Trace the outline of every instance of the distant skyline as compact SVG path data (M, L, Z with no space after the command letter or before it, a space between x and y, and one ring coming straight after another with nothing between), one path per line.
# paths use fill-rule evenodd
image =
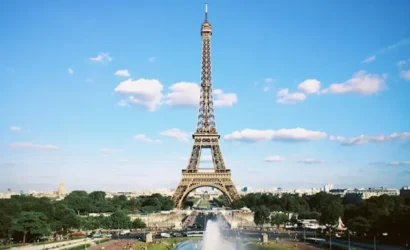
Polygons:
M140 2L124 0L115 3L93 0L82 3L45 1L40 2L6 1L0 3L3 13L0 17L0 83L0 190L53 190L63 181L69 190L137 190L147 188L175 188L192 150L191 136L196 126L199 91L201 52L200 26L204 19L204 3L195 1L181 0L165 3L161 1ZM235 185L257 188L319 188L328 183L338 187L385 187L399 188L410 184L410 32L404 24L409 22L410 2L364 1L346 1L333 3L323 0L308 2L260 0L256 5L248 2L208 1L209 17L213 30L211 44L213 80L217 130L221 135L221 148ZM204 152L201 167L210 167L210 156Z

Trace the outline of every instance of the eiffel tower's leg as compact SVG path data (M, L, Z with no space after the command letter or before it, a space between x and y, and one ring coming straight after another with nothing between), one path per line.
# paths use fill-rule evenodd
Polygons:
M225 188L227 191L231 200L230 202L233 202L231 201L236 200L240 198L240 196L238 192L232 182L227 184L226 183Z
M187 188L188 187L181 182L183 182L182 179L178 186L173 195L172 200L174 201L176 209L177 208L181 208L182 202L184 197L183 196Z
M201 152L201 146L199 145L194 145L193 148L189 161L187 169L190 170L197 170L200 158Z
M219 145L218 144L216 145L212 145L211 148L213 162L215 170L222 170L226 169L223 157L221 152L220 149Z

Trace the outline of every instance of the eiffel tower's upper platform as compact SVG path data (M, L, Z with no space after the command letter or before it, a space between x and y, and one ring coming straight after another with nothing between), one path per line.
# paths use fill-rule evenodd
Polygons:
M201 35L205 34L203 33L207 33L211 35L212 35L212 27L208 20L208 7L206 3L205 6L205 19L203 23L202 22L201 31Z

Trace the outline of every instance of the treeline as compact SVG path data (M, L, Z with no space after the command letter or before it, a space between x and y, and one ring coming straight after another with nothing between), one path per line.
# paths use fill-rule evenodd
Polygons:
M343 199L339 196L321 192L314 195L301 197L296 195L285 194L281 196L266 194L249 194L232 203L232 208L238 209L246 206L255 212L255 223L260 224L268 223L275 224L282 224L291 220L295 221L296 218L290 218L279 215L270 216L272 212L278 211L298 213L298 219L316 219L323 225L335 225L340 217L348 228L356 237L361 238L385 235L387 234L386 238L390 238L394 242L403 242L407 239L410 239L410 199L398 196L392 196L384 195L377 197L373 197L352 204L348 199Z
M43 235L49 235L52 233L65 234L72 230L76 229L91 230L101 228L111 229L138 228L144 228L145 224L138 219L132 222L127 214L134 213L150 213L163 210L170 210L174 208L174 204L170 197L166 197L159 194L154 194L150 196L142 196L128 199L123 195L106 198L105 192L99 191L88 193L84 191L73 191L62 200L58 201L47 198L37 198L30 196L13 196L9 199L0 199L0 239L8 239L13 238L15 242L30 240L31 241ZM107 217L101 216L94 217L86 215L92 213L112 213L112 215Z
M75 210L78 215L92 213L102 213L113 212L119 210L124 210L129 212L127 213L151 213L155 211L170 210L174 208L174 203L170 197L158 194L154 194L150 196L141 196L134 198L127 199L125 195L115 196L112 198L106 198L105 192L101 191L95 191L88 194L84 191L74 191L64 198L64 202L71 208Z

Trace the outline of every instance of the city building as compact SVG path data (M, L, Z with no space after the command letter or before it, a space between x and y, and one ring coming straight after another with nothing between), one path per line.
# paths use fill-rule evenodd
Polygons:
M59 197L60 195L60 197L63 196L67 195L67 191L65 186L64 183L60 183L60 184L57 191Z
M331 191L330 190L334 189L333 188L333 184L327 184L325 185L324 186L323 191L327 193Z
M391 189L384 187L380 187L376 188L362 188L356 189L358 188L352 189L330 189L329 193L341 196L342 197L347 197L350 199L354 200L358 200L367 199L376 196L387 195L394 196L398 196L400 193L398 189Z
M405 186L401 188L400 191L400 196L408 198L410 198L410 186Z

